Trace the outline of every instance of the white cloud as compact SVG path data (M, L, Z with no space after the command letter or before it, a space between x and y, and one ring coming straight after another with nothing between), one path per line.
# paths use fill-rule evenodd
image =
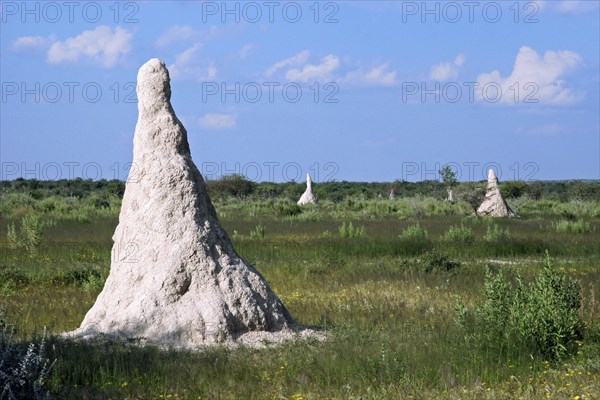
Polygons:
M456 56L454 62L455 65L461 67L459 66L463 66L466 61L466 57L464 54L460 54Z
M549 10L556 11L563 14L568 14L572 15L577 14L582 14L588 12L597 10L600 6L600 2L592 0L563 0L559 1L537 0L534 2L537 6L537 10L528 9L529 12L536 11L545 11ZM536 17L533 14L532 17Z
M217 74L217 69L213 61L199 60L199 51L202 47L202 43L197 43L180 53L175 58L175 62L167 67L169 68L171 79L190 79L200 81L204 81L214 79Z
M308 50L304 50L295 55L286 59L279 61L274 64L266 71L265 76L270 77L276 72L280 69L289 66L294 66L302 64L306 62L310 56L310 52Z
M314 80L325 80L330 79L331 73L339 67L340 61L337 56L331 54L322 58L321 63L316 65L310 64L305 65L302 69L291 69L287 71L285 75L288 80L306 82Z
M478 99L482 101L483 86L489 84L498 85L502 92L499 102L509 104L522 103L526 100L536 100L540 103L557 104L568 104L578 101L581 96L568 88L563 78L565 74L575 69L583 62L580 55L571 51L546 51L543 58L534 50L525 46L520 48L519 52L516 57L512 73L506 77L502 77L499 71L495 70L489 73L483 73L478 76L477 81L480 86L476 92Z
M465 64L466 58L464 54L458 54L453 62L445 62L432 66L430 72L430 79L438 81L446 81L458 78L459 71L461 67Z
M156 40L155 45L158 47L166 47L174 43L178 43L192 41L198 41L203 35L201 31L195 29L190 26L186 25L176 25L171 27ZM209 33L214 31L216 27L209 28Z
M13 42L12 47L13 50L25 50L32 49L34 50L45 49L50 46L53 41L51 37L33 36L23 36L18 38Z
M396 84L396 79L397 71L387 71L389 64L385 63L368 70L360 69L348 72L342 81L352 83L376 86L392 86Z
M253 52L256 48L257 47L253 44L246 44L240 49L239 56L242 59L244 59Z
M236 122L237 116L232 114L226 114L208 113L200 118L199 122L202 128L207 129L217 130L221 130L232 129L236 127L237 121Z
M76 62L82 59L90 59L100 63L104 67L109 68L114 66L119 60L123 56L129 53L131 49L131 41L133 34L125 29L117 26L114 30L110 27L106 26L98 26L96 29L84 32L74 37L69 38L64 41L55 41L50 47L47 54L47 60L52 64L58 64L68 62Z
M544 136L555 136L566 133L567 129L559 123L552 123L554 124L549 124L527 128L520 126L517 128L516 133L521 135Z
M370 83L375 84L379 84L387 86L394 85L396 76L396 71L387 72L385 71L388 67L388 63L386 63L374 68L366 74L365 79Z

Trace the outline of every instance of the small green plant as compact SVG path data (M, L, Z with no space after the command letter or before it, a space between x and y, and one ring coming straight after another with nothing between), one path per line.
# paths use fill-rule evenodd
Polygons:
M43 232L43 223L40 221L38 216L34 214L29 214L22 218L21 223L21 231L22 241L25 248L29 251L33 251L40 243L42 238Z
M343 223L339 228L340 237L345 238L358 238L365 237L366 235L366 231L364 226L359 226L361 227L354 228L354 227L351 221L349 224Z
M23 344L13 342L14 327L6 323L4 319L5 312L0 309L0 398L9 400L24 399L50 399L50 394L47 388L55 361L51 363L45 356L46 336L45 330L43 336L38 345L32 342L26 348Z
M514 285L504 277L502 273L492 273L488 268L484 285L484 302L478 305L475 310L474 336L485 345L492 347L501 352L511 349L521 352L526 351L539 354L547 359L558 360L577 351L577 340L582 339L583 331L583 323L579 311L581 303L580 286L578 281L570 279L554 267L547 252L543 271L531 282L526 285L518 275ZM464 307L459 307L458 319L464 325L466 320Z
M20 243L18 235L17 235L14 223L12 223L7 226L7 242L8 248L13 249L17 249L20 245Z
M255 239L264 239L265 233L265 227L262 225L260 224L256 226L255 229L250 232L250 238Z
M274 210L276 215L282 217L290 217L299 215L303 212L302 208L295 203L290 202L286 201L279 201L274 206Z
M41 242L43 234L44 224L40 221L38 216L34 214L29 214L21 218L20 232L18 234L14 223L12 223L7 226L7 237L8 247L12 249L23 248L28 252L34 252Z
M0 296L5 297L9 297L15 294L14 285L14 284L12 280L7 280L0 285Z
M444 234L443 239L448 242L459 245L466 245L470 244L474 242L475 236L471 228L465 226L461 224L460 226L455 225L450 227L448 231Z
M487 242L494 242L506 240L510 238L510 233L508 228L503 229L501 226L492 223L488 225L486 233L483 238Z
M98 291L102 289L106 280L106 276L100 273L95 273L95 271L89 273L87 277L82 283L82 288L86 293L94 292Z
M576 221L568 220L562 220L552 223L552 229L558 233L587 233L592 232L592 228L589 223L581 219Z
M420 241L424 241L428 240L428 233L426 229L421 227L417 222L417 224L409 226L403 230L401 237L406 240Z

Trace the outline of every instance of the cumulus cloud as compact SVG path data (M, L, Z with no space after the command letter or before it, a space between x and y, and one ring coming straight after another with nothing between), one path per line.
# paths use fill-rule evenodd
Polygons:
M502 95L498 102L505 103L523 103L526 99L541 103L554 104L560 105L573 103L579 100L581 95L568 88L563 76L575 69L583 62L580 55L571 51L545 51L543 58L534 50L525 46L520 48L515 60L513 70L509 76L503 77L499 71L495 70L489 73L483 73L478 76L477 81L481 88L489 84L500 88ZM478 99L482 100L483 90L477 90Z
M303 50L293 56L277 62L268 69L265 74L268 77L270 77L279 70L285 67L290 66L296 66L305 63L308 59L311 53L307 50Z
M186 25L176 25L171 27L166 31L156 40L155 45L160 48L169 46L170 45L176 43L188 42L193 41L198 41L205 35L202 31L194 29L193 27ZM206 32L209 34L215 32L217 28L213 26Z
M395 81L396 77L396 71L385 72L389 65L386 63L374 68L365 75L366 80L370 83L388 86L393 85L397 82Z
M237 119L236 115L230 114L226 114L208 113L200 118L199 122L202 128L206 129L215 130L224 130L231 129L235 128L237 123L236 119Z
M340 59L335 55L331 54L322 58L321 63L316 65L312 64L307 64L301 69L294 68L287 71L285 75L288 80L293 81L307 82L317 80L326 80L331 78L331 74L340 66Z
M600 4L598 1L580 0L564 0L558 1L540 0L536 0L537 10L542 11L552 10L564 14L581 14L600 9Z
M52 37L34 36L23 36L18 38L14 41L12 45L12 49L17 51L24 50L35 50L46 49L50 46L53 41Z
M127 30L120 27L113 28L106 26L98 26L96 29L83 32L76 36L69 38L64 41L54 41L47 52L47 59L50 64L58 64L70 62L77 62L83 59L93 60L106 68L113 67L122 57L130 52L131 48L131 41L133 34Z
M239 56L242 59L244 59L253 52L256 48L257 47L253 44L246 44L240 49Z
M346 82L366 85L375 86L392 86L396 84L397 71L388 71L389 63L384 63L369 70L360 69L348 72L342 80Z
M202 47L202 43L197 43L177 55L174 63L168 66L170 73L171 79L190 79L200 81L214 79L217 74L217 69L213 61L200 60L199 54Z
M455 57L454 61L450 62L445 62L432 66L430 72L430 79L438 81L446 81L458 78L459 71L461 67L465 64L466 58L464 54L460 54Z
M559 123L552 123L554 124L549 124L531 127L526 127L520 126L516 129L516 133L521 135L542 136L555 136L566 133L567 129Z

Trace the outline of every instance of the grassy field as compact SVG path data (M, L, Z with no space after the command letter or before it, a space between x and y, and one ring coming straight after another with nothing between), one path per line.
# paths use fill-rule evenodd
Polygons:
M326 342L296 342L266 349L216 348L198 353L141 348L113 344L88 344L63 342L52 335L77 328L101 289L110 267L112 234L117 223L118 204L63 213L50 209L22 208L4 218L0 227L2 254L0 268L0 322L5 332L0 344L21 356L30 341L52 365L45 387L57 398L200 399L517 399L600 399L600 203L591 201L575 203L514 201L522 217L497 221L472 217L469 206L421 198L392 200L349 200L339 203L325 202L318 207L299 209L287 201L223 202L216 205L220 219L240 254L257 266L299 324L316 326L326 331L329 338ZM544 272L547 249L552 260L553 273L579 282L577 313L582 325L560 356L553 356L528 342L517 342L511 331L501 338L487 335L503 323L480 323L490 276L500 271L511 285L532 283ZM41 343L45 328L47 340Z

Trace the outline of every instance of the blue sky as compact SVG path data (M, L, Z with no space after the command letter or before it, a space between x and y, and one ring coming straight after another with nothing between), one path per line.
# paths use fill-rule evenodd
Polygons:
M437 179L436 170L448 163L463 181L485 179L487 167L495 168L501 180L600 179L600 9L598 1L551 1L454 1L236 2L157 1L119 2L2 2L0 153L3 179L25 178L50 179L71 177L125 179L132 159L132 141L137 115L134 87L138 68L151 57L162 58L170 69L173 107L187 129L193 158L206 179L239 172L256 181L301 181L308 172L317 180L381 181Z

